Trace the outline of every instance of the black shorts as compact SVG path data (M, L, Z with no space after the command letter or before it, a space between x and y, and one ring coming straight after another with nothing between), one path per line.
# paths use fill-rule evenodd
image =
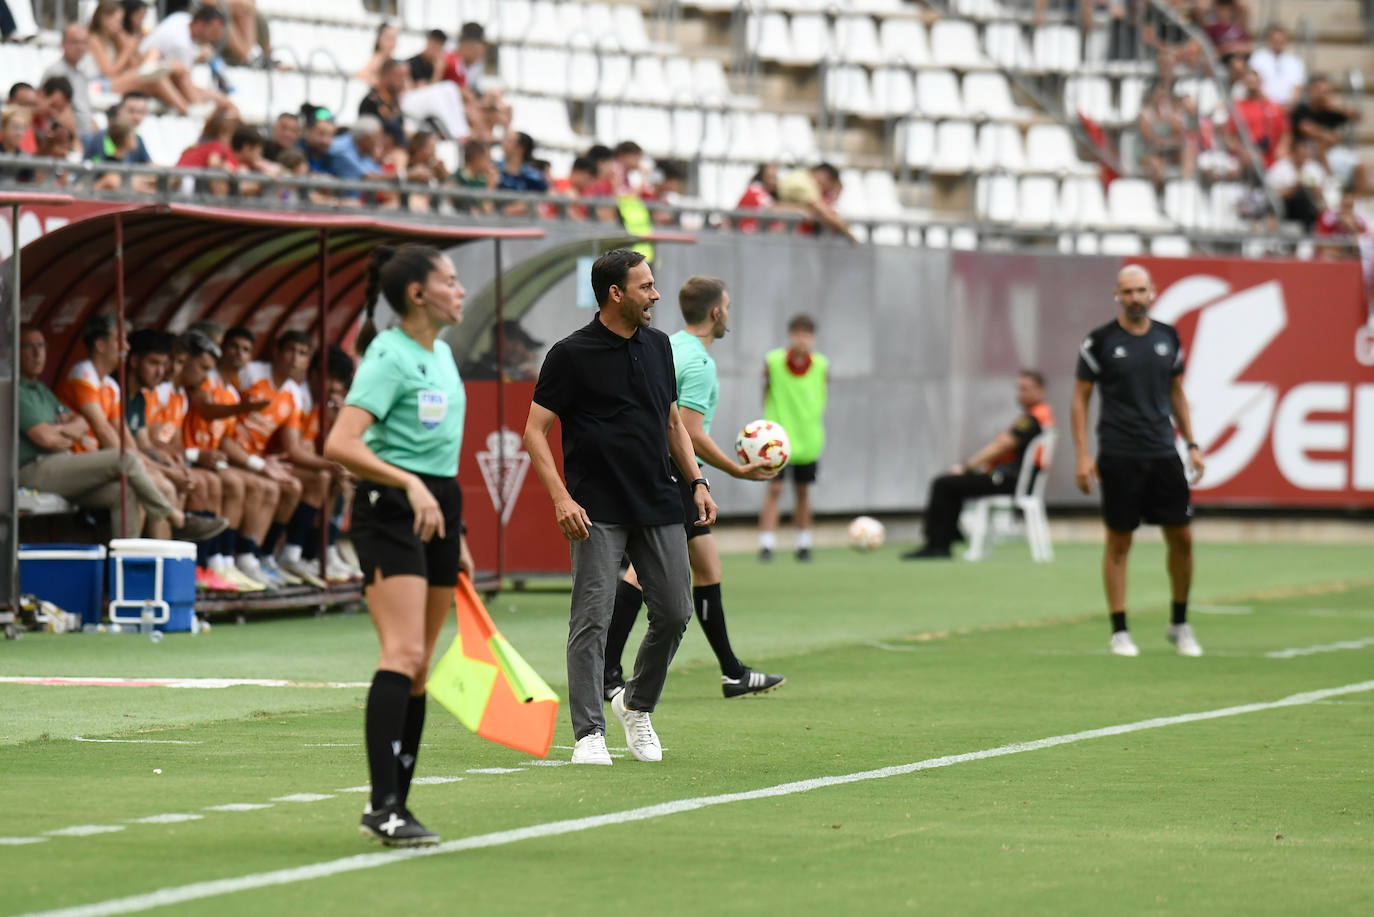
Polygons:
M790 476L795 484L812 484L817 480L818 461L806 464L787 464L780 472L776 480L785 480Z
M699 517L694 498L695 488L691 487L691 482L679 478L679 489L681 497L684 516L684 526L688 540L711 533L711 526L699 526L695 524Z
M1181 460L1175 455L1140 458L1102 455L1097 460L1101 486L1103 519L1110 530L1121 532L1133 532L1141 522L1165 526L1182 526L1191 523L1190 489Z
M367 481L359 482L353 501L351 520L351 534L366 584L374 582L374 571L379 571L382 578L400 575L424 576L430 586L451 587L456 585L459 570L462 505L462 490L455 479L419 475L438 502L444 517L445 535L442 539L436 536L425 544L414 531L414 514L404 490Z

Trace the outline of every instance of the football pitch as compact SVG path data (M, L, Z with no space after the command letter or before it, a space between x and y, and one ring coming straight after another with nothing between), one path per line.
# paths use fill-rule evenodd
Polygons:
M361 742L362 704L377 648L363 614L226 623L201 636L36 635L0 646L0 761L7 811L0 825L0 914L780 914L1368 914L1374 889L1374 550L1361 545L1199 545L1192 622L1207 655L1181 659L1164 640L1168 599L1161 544L1142 543L1131 560L1131 623L1140 658L1109 657L1096 545L1060 545L1054 564L1031 565L1023 545L1004 545L984 564L898 562L899 546L866 555L821 550L812 565L727 556L723 594L737 654L749 665L788 676L785 686L766 696L726 701L701 629L691 623L654 721L666 749L661 765L634 762L608 709L612 768L566 766L573 737L563 708L548 762L479 740L432 701L411 807L445 842L421 852L382 850L357 837L367 775ZM503 593L489 605L497 626L562 695L566 593ZM122 678L132 683L83 685L38 682Z

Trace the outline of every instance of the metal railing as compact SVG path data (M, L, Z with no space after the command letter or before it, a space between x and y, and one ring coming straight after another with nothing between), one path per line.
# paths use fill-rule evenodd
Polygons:
M356 212L362 208L410 222L453 225L455 217L473 225L501 226L551 220L596 224L602 214L611 214L611 222L619 221L618 201L610 198L581 199L399 181L341 180L318 176L272 176L250 173L115 163L78 163L33 157L0 155L0 188L19 187L29 190L60 190L86 200L153 204L174 202L253 209L291 210L301 212ZM847 218L857 237L871 242L912 247L975 247L981 250L1063 250L1078 235L1107 236L1132 230L1090 225L1024 226L974 219L862 217ZM809 244L818 241L814 221L806 214L790 211L733 210L690 200L672 204L644 201L658 230L700 232L754 232L803 236ZM1309 253L1315 240L1298 232L1189 232L1188 239L1204 251L1226 254L1291 256ZM1341 247L1350 257L1358 254L1354 239L1322 238L1320 245ZM21 169L42 173L41 181L15 185L12 176ZM120 176L121 188L97 191L96 182L108 175ZM152 183L153 190L142 193L131 188L135 176ZM1141 231L1143 239L1184 234L1176 231ZM429 203L425 209L409 209L406 205L422 197ZM311 192L326 194L327 198L312 198Z

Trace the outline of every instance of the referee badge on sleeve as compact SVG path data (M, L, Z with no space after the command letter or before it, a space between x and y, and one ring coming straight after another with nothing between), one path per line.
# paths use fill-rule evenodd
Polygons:
M431 390L422 390L417 393L417 400L418 420L425 429L432 430L438 427L445 418L447 410L447 398L444 392Z

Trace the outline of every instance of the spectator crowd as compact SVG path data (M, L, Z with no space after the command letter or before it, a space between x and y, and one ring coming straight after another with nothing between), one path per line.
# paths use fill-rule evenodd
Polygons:
M51 388L44 383L48 344L43 329L25 324L21 336L18 486L60 495L81 508L108 511L113 535L182 539L198 543L196 585L210 591L247 593L304 585L321 588L362 578L355 559L344 557L332 519L351 498L354 480L340 467L321 457L315 444L344 401L353 373L353 360L336 346L320 357L305 333L287 330L273 342L269 361L251 361L257 343L251 331L202 321L180 335L142 328L123 338L113 316L102 314L90 319L80 332L86 357L72 365ZM328 398L321 405L314 396L323 386ZM122 362L124 389L115 381ZM319 559L323 539L327 539L323 566Z

